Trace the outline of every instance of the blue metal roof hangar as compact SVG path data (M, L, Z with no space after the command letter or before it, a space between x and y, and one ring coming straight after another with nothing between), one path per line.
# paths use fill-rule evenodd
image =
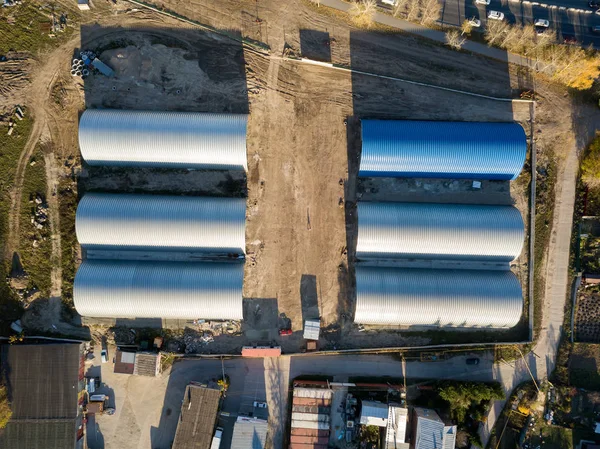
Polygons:
M362 120L362 152L359 171L359 177L407 177L496 180L515 180L521 172L527 154L527 139L523 128L516 123L417 121L380 120Z

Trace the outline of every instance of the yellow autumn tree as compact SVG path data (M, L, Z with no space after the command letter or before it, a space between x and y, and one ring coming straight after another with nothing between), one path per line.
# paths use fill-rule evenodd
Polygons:
M7 392L6 387L0 385L0 429L3 429L7 424L12 416L12 412L8 400L8 396Z

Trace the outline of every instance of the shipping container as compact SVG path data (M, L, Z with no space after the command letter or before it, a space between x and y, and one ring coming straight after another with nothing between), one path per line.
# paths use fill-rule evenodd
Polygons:
M305 436L293 435L290 438L290 442L292 443L309 444L328 444L329 437L308 436Z
M308 388L296 387L293 393L294 397L312 398L331 399L332 397L332 390L326 389Z
M327 449L327 444L307 444L297 443L293 443L291 444L290 445L290 449Z
M296 420L292 419L291 426L293 428L315 429L322 430L329 430L330 426L329 422L306 421Z
M246 346L242 348L242 357L277 357L281 355L281 347L261 347L263 346L256 347L252 347Z
M319 414L330 414L330 408L328 407L308 406L304 405L300 406L298 405L294 405L292 410L293 412Z
M304 413L292 412L292 420L307 421L330 422L330 415L326 414L320 414Z
M304 428L292 428L291 431L291 435L304 436L309 436L328 437L330 432L327 430L312 429Z
M331 400L329 399L314 398L294 397L293 400L293 406L312 406L329 407L331 404Z

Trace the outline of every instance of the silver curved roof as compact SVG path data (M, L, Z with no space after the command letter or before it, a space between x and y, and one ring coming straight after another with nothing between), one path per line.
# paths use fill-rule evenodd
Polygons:
M358 222L357 258L362 259L382 258L480 260L499 262L510 262L520 255L524 239L524 225L520 212L512 206L471 205L420 203L380 203L358 202Z
M515 275L509 271L486 271L377 268L356 266L356 284L357 298L354 322L359 323L377 325L477 327L508 328L515 326L519 321L522 313L523 303L521 286Z
M74 303L79 315L90 317L131 318L202 319L242 320L242 302L243 264L175 263L87 260L82 263L77 272L74 283Z
M246 199L127 194L87 193L79 203L76 215L76 232L80 244L86 249L179 250L205 252L245 254L245 219Z
M224 114L185 112L162 112L97 109L88 109L82 114L79 125L79 143L83 159L90 165L166 167L177 168L245 169L247 165L246 148L246 136L247 114Z
M458 122L374 120L362 120L362 152L358 176L455 178L476 179L513 180L518 176L524 164L527 150L527 140L523 128L517 123Z

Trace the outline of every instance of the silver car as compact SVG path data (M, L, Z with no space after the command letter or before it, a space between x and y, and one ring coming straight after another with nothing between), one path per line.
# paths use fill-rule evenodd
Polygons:
M498 11L490 10L487 15L488 19L497 20L504 20L504 13Z

